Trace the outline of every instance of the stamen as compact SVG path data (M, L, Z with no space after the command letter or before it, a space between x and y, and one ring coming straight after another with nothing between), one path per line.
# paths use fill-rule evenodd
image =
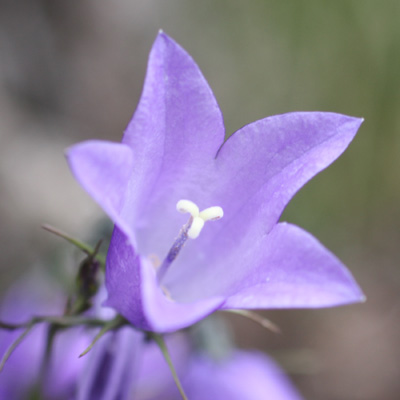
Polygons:
M191 216L188 222L182 228L179 235L175 240L167 255L157 272L157 278L159 283L161 281L169 267L176 258L188 239L196 239L202 230L206 221L212 221L217 220L223 217L223 210L221 207L217 206L210 207L200 212L198 206L193 202L189 200L179 200L176 207L179 212L184 213L189 213Z

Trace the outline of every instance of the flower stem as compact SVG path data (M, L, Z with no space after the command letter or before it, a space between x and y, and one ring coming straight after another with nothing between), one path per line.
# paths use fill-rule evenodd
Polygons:
M60 327L56 325L50 324L47 328L47 337L45 350L43 356L39 374L39 383L40 381L39 387L44 388L46 384L46 378L48 375L49 368L51 360L52 351L54 343L55 338L58 332Z
M96 326L104 326L109 321L93 318L84 318L76 316L62 316L64 317L56 316L36 316L38 317L33 317L30 321L22 323L16 324L8 323L0 321L0 329L11 330L15 330L29 327L30 325L34 325L45 322L63 327L70 327L79 325Z
M55 332L59 328L68 328L80 325L93 326L102 326L102 329L95 339L90 348L86 350L85 354L92 348L94 344L102 335L98 335L102 332L103 334L109 330L119 327L126 323L125 319L118 315L117 317L110 321L93 318L84 318L77 316L65 316L61 317L57 316L42 316L34 317L28 322L14 324L10 323L0 322L0 329L3 329L11 331L13 330L24 329L20 336L10 345L0 362L0 372L13 352L29 333L34 326L41 323L50 323L50 330Z
M169 367L176 385L181 395L183 400L188 400L175 369L173 364L164 339L162 336L153 332L149 332L150 337L156 342L160 349Z

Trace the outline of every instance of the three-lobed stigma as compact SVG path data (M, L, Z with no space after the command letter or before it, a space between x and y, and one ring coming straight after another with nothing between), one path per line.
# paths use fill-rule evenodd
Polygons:
M189 200L179 200L176 206L177 210L182 213L189 213L191 216L187 224L184 225L160 267L158 269L157 274L157 278L159 282L161 281L169 267L176 258L188 239L196 239L199 235L204 226L205 222L218 220L223 217L223 209L218 206L209 207L200 212L199 207L193 202Z
M188 213L192 216L192 221L190 226L187 232L187 236L192 239L197 238L203 228L206 221L212 221L217 220L223 217L223 210L220 206L215 206L207 208L200 212L199 207L193 202L189 200L179 200L176 206L177 210L182 213Z

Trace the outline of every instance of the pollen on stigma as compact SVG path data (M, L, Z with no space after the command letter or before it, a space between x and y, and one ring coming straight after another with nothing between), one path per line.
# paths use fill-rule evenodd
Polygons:
M200 211L198 206L193 201L182 199L184 200L179 200L176 206L177 210L182 213L189 213L191 217L187 223L182 228L178 236L175 240L167 255L157 272L157 278L160 283L168 268L176 258L186 242L188 238L195 239L199 236L204 226L205 222L218 220L223 217L224 213L222 208L218 206L213 206Z

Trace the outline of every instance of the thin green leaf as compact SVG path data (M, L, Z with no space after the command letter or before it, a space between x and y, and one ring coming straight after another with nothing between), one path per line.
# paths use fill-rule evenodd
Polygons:
M27 326L20 336L18 336L16 340L10 345L0 362L0 372L2 371L5 364L13 352L29 333L34 326L36 324L32 323L31 324Z
M79 355L79 359L85 355L91 350L98 340L108 332L122 326L126 324L126 321L122 316L118 315L112 320L111 320L103 326L103 327L99 332L94 338L90 345Z
M42 224L42 228L66 240L73 245L87 254L94 256L95 259L103 265L105 265L105 257L98 253L98 249L101 242L99 242L95 248L83 242L82 242L66 233L52 226L47 224Z
M162 336L153 332L149 332L150 337L156 342L160 349L169 367L176 385L181 395L183 400L188 400L175 369L173 364L169 353L164 339Z
M263 327L275 333L281 333L281 331L279 327L274 323L268 319L261 316L253 312L246 310L239 310L234 309L236 310L223 310L225 311L236 314L241 315L257 323Z

